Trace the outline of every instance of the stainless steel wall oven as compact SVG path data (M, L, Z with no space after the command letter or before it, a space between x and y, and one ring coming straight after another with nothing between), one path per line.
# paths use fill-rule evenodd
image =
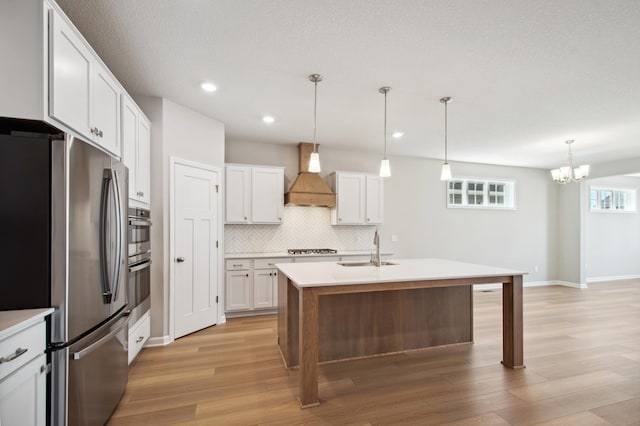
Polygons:
M151 249L150 236L151 230L150 211L146 209L131 207L128 210L128 293L129 309L131 310L130 319L130 323L134 324L144 313L150 309L150 289L151 281L150 277L151 255Z

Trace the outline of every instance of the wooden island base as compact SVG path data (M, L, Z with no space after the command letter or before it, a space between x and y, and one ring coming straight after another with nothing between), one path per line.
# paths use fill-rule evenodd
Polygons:
M512 368L523 368L522 303L522 271L437 259L400 259L386 270L368 266L360 270L348 269L335 262L278 264L278 342L286 367L299 366L299 399L302 409L318 405L318 363L374 356L445 345L473 342L473 314L472 285L498 282L503 284L503 365Z
M426 288L392 291L384 291L350 294L334 294L318 298L318 361L322 362L351 359L459 343L470 343L473 339L471 286L457 287ZM298 366L299 341L298 337L299 301L299 290L284 277L282 284L286 287L277 291L289 299L287 304L278 303L286 309L279 309L279 325L278 336L283 357L288 368Z

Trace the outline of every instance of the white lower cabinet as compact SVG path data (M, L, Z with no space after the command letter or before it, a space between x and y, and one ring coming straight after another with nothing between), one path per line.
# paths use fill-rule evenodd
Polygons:
M252 273L248 270L241 270L237 271L226 271L226 299L225 310L229 311L248 310L252 308L253 284Z
M25 426L46 425L46 356L41 354L4 379L0 381L0 425L5 426Z
M128 364L132 363L142 349L144 345L150 337L150 313L146 312L137 322L129 327L128 338Z
M278 271L275 267L275 263L286 263L293 262L294 258L259 258L255 259L232 259L226 261L226 303L225 312L246 311L256 311L277 308L277 291Z
M5 334L0 340L0 426L33 426L46 424L46 387L47 365L45 352L46 342L46 325L44 320L41 316L38 320L27 320L25 326L16 327L14 332Z

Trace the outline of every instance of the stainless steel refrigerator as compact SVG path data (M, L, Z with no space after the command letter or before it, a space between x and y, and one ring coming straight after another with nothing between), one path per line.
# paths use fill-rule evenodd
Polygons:
M48 350L51 364L49 403L49 412L52 425L101 425L105 423L119 402L127 383L127 302L126 273L128 170L119 161L86 142L68 135L43 132L23 131L24 127L2 122L0 127L0 173L1 231L9 236L2 241L3 265L11 270L0 292L0 310L21 309L49 306L56 308L50 322Z

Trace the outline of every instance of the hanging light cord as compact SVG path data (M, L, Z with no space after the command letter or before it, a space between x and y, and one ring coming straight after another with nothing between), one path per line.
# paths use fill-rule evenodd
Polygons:
M570 173L573 173L573 168L574 170L573 163L573 159L571 145L574 141L573 140L569 140L565 142L568 146L568 161Z
M315 154L316 150L316 126L317 106L317 87L318 81L316 78L314 81L314 116L313 137L314 147L313 151Z
M448 129L447 120L447 111L448 101L446 101L444 102L445 106L445 164L448 164L447 157L448 159L447 154L448 138L448 134L447 129Z
M387 92L385 89L384 95L385 99L384 110L384 159L387 159Z

